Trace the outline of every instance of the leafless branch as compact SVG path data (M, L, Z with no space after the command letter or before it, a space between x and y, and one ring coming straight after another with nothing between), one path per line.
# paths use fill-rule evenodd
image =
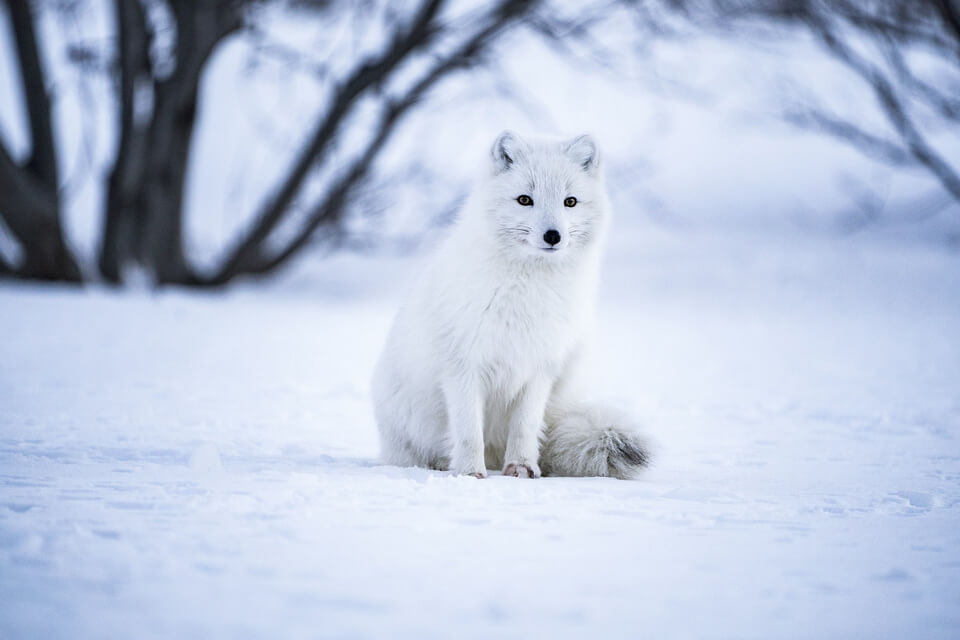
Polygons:
M814 130L848 141L866 154L881 161L898 166L917 166L917 160L898 142L870 132L846 120L814 108L790 111L786 115L788 121L798 126Z
M219 284L224 283L242 272L261 272L261 253L266 239L281 222L313 166L333 141L342 122L350 112L352 105L371 87L379 86L408 55L429 45L440 31L436 19L444 0L425 0L420 6L409 26L398 33L391 44L380 56L359 66L339 89L334 100L319 123L282 183L265 204L252 227L228 253L227 259L210 281Z
M526 12L525 2L513 0L504 0L491 14L490 23L457 49L439 60L403 97L388 104L374 135L360 155L328 191L326 196L309 212L306 222L285 247L271 257L261 257L257 262L245 264L237 273L220 274L213 280L216 284L226 276L233 277L239 273L260 274L272 271L287 261L304 247L320 226L333 224L342 216L352 189L366 177L377 154L389 138L399 120L441 79L455 70L474 64L492 38Z
M960 175L930 144L917 127L893 82L883 70L855 52L822 20L811 20L811 27L830 53L838 60L858 75L869 85L880 108L900 138L905 152L913 156L919 164L925 166L956 199L960 200ZM864 139L855 137L851 141L858 142Z
M885 47L885 56L896 75L896 79L902 87L928 106L942 118L955 121L960 120L960 97L946 94L938 88L917 77L904 59L899 47L892 45Z

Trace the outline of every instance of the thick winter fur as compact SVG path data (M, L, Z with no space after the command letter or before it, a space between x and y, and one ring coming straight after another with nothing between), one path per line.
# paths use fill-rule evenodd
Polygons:
M501 468L507 476L538 477L542 472L551 475L632 477L649 459L644 439L614 411L577 402L571 386L590 332L601 247L608 220L608 208L597 146L588 135L562 142L525 139L506 131L493 144L489 172L466 204L449 237L400 310L374 374L373 395L385 463L423 466L483 477L489 468Z

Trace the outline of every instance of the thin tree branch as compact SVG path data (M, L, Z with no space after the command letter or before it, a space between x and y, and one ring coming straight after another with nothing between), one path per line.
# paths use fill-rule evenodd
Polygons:
M848 141L866 154L886 163L898 166L917 166L918 160L899 144L883 137L869 132L850 122L816 109L806 109L791 111L786 114L786 120L799 127L810 129L838 138Z
M960 174L930 145L911 119L894 86L882 70L857 54L838 38L831 28L821 20L812 20L810 24L815 33L833 56L864 79L873 90L874 96L886 117L903 142L905 149L934 175L945 189L955 198L960 200Z
M350 169L329 192L326 198L313 208L306 223L283 250L255 267L250 273L265 273L279 267L304 247L318 228L322 225L332 224L341 218L352 189L365 178L371 167L377 154L389 138L396 125L409 109L418 103L428 91L441 79L453 71L472 65L493 38L527 10L526 4L531 4L534 0L528 2L505 0L494 13L490 24L477 33L467 42L443 59L399 100L388 106L375 134L362 155L352 165Z
M399 33L380 56L363 64L354 71L337 93L336 98L320 121L283 182L262 208L252 227L233 248L212 280L216 282L225 282L240 272L248 270L258 262L263 243L284 217L310 170L335 138L342 123L359 97L372 87L379 86L401 62L412 53L428 46L440 32L435 20L445 0L425 0L420 6L410 25Z
M952 32L954 41L960 42L960 9L954 0L933 0L933 4L947 28Z
M935 87L917 77L910 68L897 46L888 46L885 54L901 85L932 108L935 113L948 120L960 120L960 99L946 94Z
M960 53L957 40L949 37L936 27L936 21L930 11L930 7L922 2L910 2L897 6L898 12L891 15L882 14L884 7L860 2L844 2L836 4L835 9L839 17L863 32L891 38L901 44L924 44L932 50L949 52L954 56Z

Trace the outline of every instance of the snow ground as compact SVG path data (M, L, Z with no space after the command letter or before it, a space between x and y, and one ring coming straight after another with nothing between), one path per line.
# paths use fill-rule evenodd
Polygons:
M958 638L960 626L960 255L842 239L799 246L749 238L659 237L614 242L600 305L596 361L597 389L642 417L659 446L655 466L638 482L601 479L483 480L377 465L375 428L367 397L368 377L409 265L339 256L313 278L295 277L269 291L241 290L222 295L169 292L131 295L3 284L0 297L0 638L242 638L491 637L507 633L541 637L873 637Z

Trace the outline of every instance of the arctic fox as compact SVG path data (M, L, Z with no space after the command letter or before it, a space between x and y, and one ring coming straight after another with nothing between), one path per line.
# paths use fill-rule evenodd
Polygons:
M502 469L504 475L533 478L546 475L631 477L649 461L648 448L643 438L615 411L579 402L572 395L572 383L590 332L601 246L608 218L608 206L596 143L586 135L562 142L526 139L508 131L501 134L493 145L489 173L467 201L452 232L399 311L375 371L372 389L384 463L429 467L483 478L489 468Z

